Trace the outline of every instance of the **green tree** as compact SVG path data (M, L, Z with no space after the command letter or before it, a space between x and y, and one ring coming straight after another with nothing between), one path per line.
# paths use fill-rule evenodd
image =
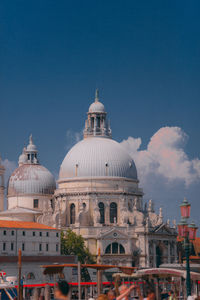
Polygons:
M61 232L61 254L64 255L75 255L79 258L78 259L82 264L87 263L91 264L95 263L95 257L90 253L88 248L85 245L84 240L82 236L75 233L70 229L69 229L65 232L67 233Z

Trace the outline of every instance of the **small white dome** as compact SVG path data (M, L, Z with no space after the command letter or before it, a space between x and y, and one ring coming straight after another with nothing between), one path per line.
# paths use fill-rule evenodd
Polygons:
M56 185L55 180L52 174L44 167L38 164L24 164L20 166L12 173L12 174L9 179L8 186L8 196L26 195L35 194L53 194L55 189L56 189Z
M81 177L119 177L128 178L132 179L137 180L137 171L133 160L130 156L122 147L119 143L111 139L99 137L91 137L83 140L76 144L67 154L63 161L60 169L59 180L66 178Z
M104 113L105 111L104 105L100 102L98 101L96 101L92 103L89 108L89 112L92 113Z
M33 152L32 151L34 152L38 150L37 149L35 145L33 144L29 144L27 147L27 151Z

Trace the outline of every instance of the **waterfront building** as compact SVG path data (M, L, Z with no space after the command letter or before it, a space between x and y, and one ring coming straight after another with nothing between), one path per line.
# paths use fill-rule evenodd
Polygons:
M89 250L95 255L101 254L101 261L106 264L112 264L145 267L155 267L163 263L175 263L177 254L176 245L176 225L164 221L161 207L156 212L152 199L143 204L143 191L140 186L136 166L133 159L120 143L112 139L112 133L106 110L100 99L97 90L94 102L90 105L85 123L83 139L71 148L61 163L57 189L52 174L38 162L37 151L31 136L28 145L20 156L19 161L19 166L10 177L8 184L8 210L0 213L0 219L12 219L33 221L64 230L70 228L75 232L82 235Z

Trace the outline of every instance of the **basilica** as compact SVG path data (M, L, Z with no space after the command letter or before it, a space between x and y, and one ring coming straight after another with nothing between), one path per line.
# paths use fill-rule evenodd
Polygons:
M177 250L176 239L176 225L164 221L161 207L156 214L152 199L147 203L143 203L143 191L139 186L139 181L136 166L133 159L119 143L112 139L112 133L104 105L100 101L97 89L94 102L89 106L83 134L83 140L74 145L66 155L61 165L57 185L52 174L39 162L37 149L31 135L28 144L24 149L19 157L18 167L9 178L7 189L7 210L3 210L4 196L4 167L0 164L0 220L11 220L35 222L55 227L64 231L70 228L78 234L82 235L89 250L96 256L100 252L101 263L131 266L148 267L157 267L163 263L176 263Z

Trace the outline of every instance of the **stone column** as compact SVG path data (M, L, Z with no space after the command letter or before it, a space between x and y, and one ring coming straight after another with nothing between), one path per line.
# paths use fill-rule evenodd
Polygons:
M94 135L96 135L97 122L97 118L95 114L94 121Z
M105 215L105 224L110 224L110 219L109 216L110 218L109 209L109 203L104 203Z
M157 242L153 241L153 267L156 267L156 243Z
M146 267L150 267L150 252L149 247L150 249L151 245L149 242L148 238L146 236L145 242L146 246L145 244L146 250Z
M168 260L167 258L168 263L171 263L171 260L170 257L171 259L170 254L170 250L171 244L168 240Z
M174 247L174 255L175 261L173 262L177 263L177 255L178 257L177 248L177 243L175 240Z

